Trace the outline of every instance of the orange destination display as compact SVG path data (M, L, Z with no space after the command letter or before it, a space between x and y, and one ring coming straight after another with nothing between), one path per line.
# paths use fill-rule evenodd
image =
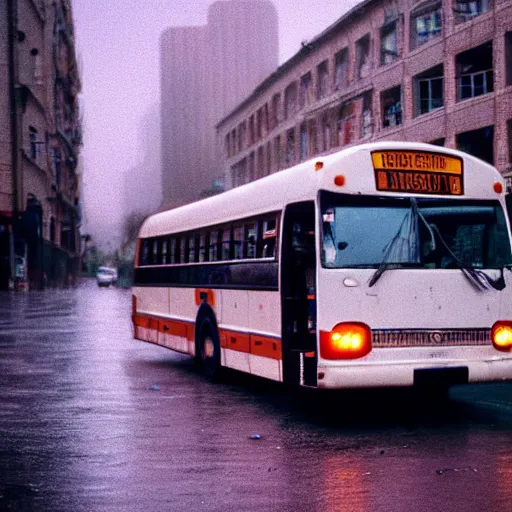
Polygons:
M414 151L375 151L371 153L373 166L375 171L376 187L378 191L401 192L424 194L455 195L463 195L463 163L461 158L437 153Z

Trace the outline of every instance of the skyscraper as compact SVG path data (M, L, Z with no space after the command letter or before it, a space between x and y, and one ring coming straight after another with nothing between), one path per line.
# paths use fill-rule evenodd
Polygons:
M215 132L215 124L247 96L263 79L278 67L278 39L277 12L270 0L218 0L210 6L206 25L194 27L171 27L162 34L160 47L161 61L162 182L163 186L163 201L166 206L176 206L197 200L211 188L214 180L224 174Z

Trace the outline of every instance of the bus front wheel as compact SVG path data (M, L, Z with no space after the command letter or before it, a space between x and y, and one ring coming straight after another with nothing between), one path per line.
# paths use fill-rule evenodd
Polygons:
M199 357L199 361L206 376L213 380L218 380L221 372L220 355L220 345L216 328L210 318L206 318L202 320L199 329L198 347Z

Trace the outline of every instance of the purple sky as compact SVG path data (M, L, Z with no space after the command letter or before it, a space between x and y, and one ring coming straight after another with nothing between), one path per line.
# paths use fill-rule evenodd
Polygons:
M82 231L88 231L104 248L111 239L113 249L119 242L123 210L122 197L124 173L141 162L139 138L140 121L153 103L159 101L159 65L158 45L161 32L168 26L201 25L206 23L207 8L214 0L73 0L73 7L77 45L82 81L82 107L84 123L83 171L85 222ZM311 39L356 4L359 0L272 0L278 11L279 23L280 64L285 62L299 50L301 41Z

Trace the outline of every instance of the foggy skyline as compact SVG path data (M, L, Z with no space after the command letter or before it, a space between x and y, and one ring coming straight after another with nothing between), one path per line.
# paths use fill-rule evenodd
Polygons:
M82 83L82 97L84 132L84 144L81 155L83 166L83 195L81 199L85 216L81 231L92 234L96 242L105 248L110 240L110 249L115 248L120 241L122 220L124 215L123 192L125 174L143 162L145 155L140 150L140 123L148 110L160 97L159 44L161 33L170 26L205 25L207 10L214 0L125 0L121 2L98 0L73 0L73 7L77 47ZM358 0L322 0L320 9L318 0L273 0L279 19L279 64L285 62L300 50L301 41L312 39L360 1Z

